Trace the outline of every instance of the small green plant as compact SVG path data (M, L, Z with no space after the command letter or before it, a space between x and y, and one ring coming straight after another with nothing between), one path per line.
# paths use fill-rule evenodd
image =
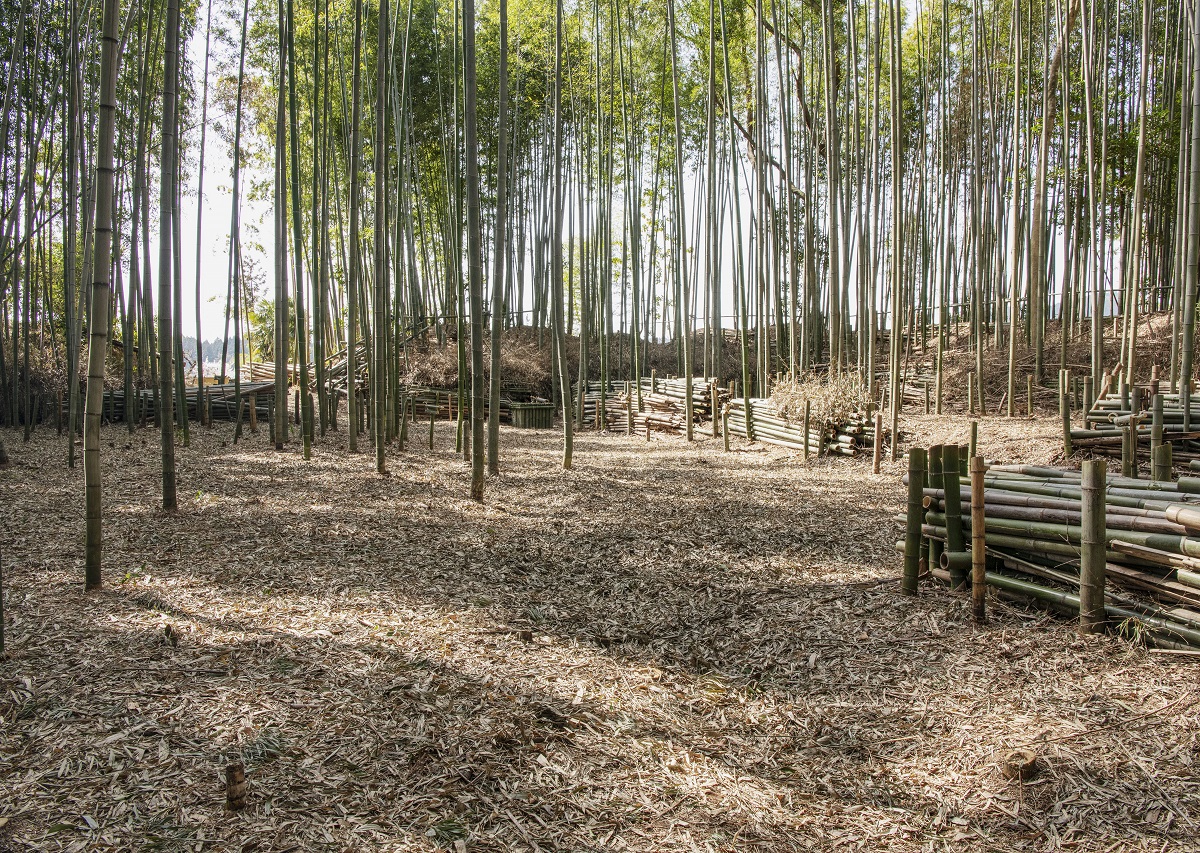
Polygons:
M1144 645L1148 634L1145 624L1140 620L1133 617L1128 617L1117 624L1115 628L1117 635L1134 643L1140 645Z
M122 585L136 581L141 575L145 568L144 563L142 566L132 569L126 570L119 581L119 585Z
M432 826L426 834L440 843L447 843L466 838L468 834L467 828L459 821L453 818L447 818Z

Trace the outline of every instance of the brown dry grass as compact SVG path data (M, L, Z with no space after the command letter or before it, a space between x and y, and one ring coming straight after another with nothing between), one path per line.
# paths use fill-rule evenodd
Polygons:
M263 436L233 447L227 426L198 431L193 448L179 451L180 512L158 511L154 435L105 431L106 590L82 592L81 472L64 469L61 441L41 430L29 446L5 433L14 466L0 473L0 538L7 581L10 657L0 664L0 850L315 850L1197 850L1199 697L1194 666L1109 638L1082 638L1061 621L994 602L989 626L972 626L964 600L930 585L914 600L897 595L899 463L874 476L865 460L801 461L786 452L718 443L587 434L577 438L574 470L561 471L559 435L504 430L504 477L490 482L485 506L465 501L469 472L452 450L452 425L438 423L436 447L391 456L387 478L332 439L315 448L312 461L268 450ZM987 455L1052 453L1026 423L985 421L980 434ZM233 758L247 762L251 807L237 815L223 811L222 767ZM1039 775L1026 782L1004 780L996 763L1008 749L1030 743L1039 755ZM964 428L911 417L903 427L944 441Z
M797 381L785 381L777 384L772 388L771 399L781 417L793 422L803 422L805 402L810 404L810 416L814 425L825 427L845 424L852 415L863 415L872 401L870 392L855 373L846 373L839 376L806 376Z

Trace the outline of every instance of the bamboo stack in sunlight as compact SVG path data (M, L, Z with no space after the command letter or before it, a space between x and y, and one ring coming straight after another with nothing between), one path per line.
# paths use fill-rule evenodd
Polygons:
M1200 478L1158 481L1106 474L1101 511L1091 535L1085 501L1088 487L1080 471L1052 467L988 464L982 477L983 511L988 584L1008 594L1036 600L1053 609L1074 613L1080 612L1081 571L1090 534L1103 552L1100 565L1104 612L1109 627L1130 634L1139 634L1159 646L1200 648ZM896 546L927 573L960 588L971 568L969 542L974 504L967 472L966 448L937 446L929 448L927 465L911 467L904 483L920 480L920 501L896 519L920 535Z
M848 456L856 456L872 449L875 438L875 426L871 417L864 413L851 415L834 423L794 422L780 416L777 407L770 399L754 398L747 400L736 398L729 403L729 430L748 440L779 446L813 455L826 454ZM890 431L884 431L884 442L890 441Z
M631 383L594 381L586 383L582 400L582 423L584 427L646 435L647 430L681 435L686 429L686 407L687 393L686 380L681 378L661 379L654 377L640 381L640 390ZM692 401L693 423L698 424L712 420L714 391L719 407L729 396L713 381L695 377L692 383ZM576 401L581 400L577 383L572 390Z
M1200 461L1200 397L1190 396L1186 413L1182 395L1161 389L1156 368L1149 382L1130 385L1110 374L1106 375L1100 396L1086 407L1083 427L1070 429L1070 445L1075 450L1083 450L1095 455L1122 459L1122 471L1136 474L1143 463L1150 465L1153 473L1156 460L1163 465L1168 453L1170 464L1182 464ZM1160 451L1160 447L1169 447L1170 451Z

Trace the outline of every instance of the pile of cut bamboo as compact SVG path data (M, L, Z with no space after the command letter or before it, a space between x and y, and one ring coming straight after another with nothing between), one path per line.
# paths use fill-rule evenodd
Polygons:
M1129 386L1122 382L1118 391L1103 394L1087 409L1084 429L1070 429L1070 449L1087 451L1095 455L1113 457L1122 460L1122 474L1135 476L1142 461L1148 462L1156 480L1168 477L1172 465L1200 460L1200 400L1192 395L1185 413L1182 395L1175 393L1163 393L1156 378L1150 384ZM1111 383L1106 377L1105 388Z
M968 474L967 448L948 445L913 449L909 455L908 512L897 519L906 523L906 540L896 545L905 555L904 590L915 594L917 577L925 571L957 588L971 586L982 616L984 583L1011 595L1035 599L1050 608L1071 613L1087 612L1088 601L1094 601L1097 621L1165 647L1200 647L1200 478L1155 481L1102 473L1103 462L1087 463L1098 467L1087 474L1062 468L990 464L975 456L973 473ZM981 534L973 560L973 534Z
M653 375L642 379L637 388L630 382L587 382L582 399L582 422L583 426L637 434L647 434L654 431L680 435L686 431L687 382L682 378L661 379ZM692 382L692 416L694 425L713 419L714 404L718 413L729 395L713 381L695 377ZM578 406L580 401L579 388L577 383L573 388Z
M183 397L188 417L193 420L236 420L238 408L235 383L205 384L202 399L199 387L185 386ZM242 417L248 418L250 405L256 407L256 417L268 418L272 399L273 383L260 381L253 382L243 381L239 389L243 400ZM126 402L123 387L104 391L103 404L103 418L110 423L125 422ZM157 388L134 389L131 401L134 419L140 419L143 415L152 418L157 402ZM201 398L206 406L204 419L199 418ZM66 416L65 400L63 406L63 416Z
M411 403L410 411L416 419L426 420L430 418L456 420L459 415L459 405L458 390L453 388L438 388L400 383L399 389L403 399ZM520 391L510 391L505 385L500 400L500 420L504 423L511 423L511 405L514 401L521 402L528 401L533 395ZM469 412L470 402L469 397L463 400L462 408L465 417ZM484 397L484 416L488 415L489 399Z
M853 457L874 447L876 427L869 414L863 413L853 414L836 423L817 423L807 416L798 424L782 418L772 400L760 398L743 399L735 398L730 401L728 408L728 428L732 434L740 434L746 439L802 451L807 455L834 454ZM885 443L890 440L890 433L885 428L882 438Z

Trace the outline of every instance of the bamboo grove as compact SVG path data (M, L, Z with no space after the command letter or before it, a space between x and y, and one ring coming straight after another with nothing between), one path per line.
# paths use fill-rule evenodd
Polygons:
M1038 385L1066 366L1073 341L1088 345L1095 385L1117 363L1129 380L1150 368L1137 361L1134 341L1153 315L1170 316L1172 387L1189 396L1200 239L1200 27L1193 5L1127 0L3 0L0 111L0 422L30 431L50 410L65 420L69 465L87 412L84 452L98 454L103 382L123 390L123 421L162 429L163 506L173 509L176 441L189 442L188 399L203 399L204 358L184 359L183 337L209 295L226 305L218 382L246 382L246 363L273 360L275 447L311 445L335 429L382 470L406 417L398 368L422 335L458 349L461 448L473 461L472 494L482 498L484 465L497 471L498 343L506 329L529 328L550 351L570 467L572 429L583 415L571 387L647 376L646 351L665 343L675 350L675 373L736 381L741 397L768 395L773 376L855 374L899 417L905 374L965 341L976 361L972 406L989 409L983 382L1007 353L1007 394L1011 415L1026 354ZM205 230L226 236L224 267L183 269L181 248ZM197 215L197 233L183 234L183 209L219 192L224 222ZM246 204L265 201L273 217L269 235L246 226ZM227 151L230 168L206 175L206 149Z

